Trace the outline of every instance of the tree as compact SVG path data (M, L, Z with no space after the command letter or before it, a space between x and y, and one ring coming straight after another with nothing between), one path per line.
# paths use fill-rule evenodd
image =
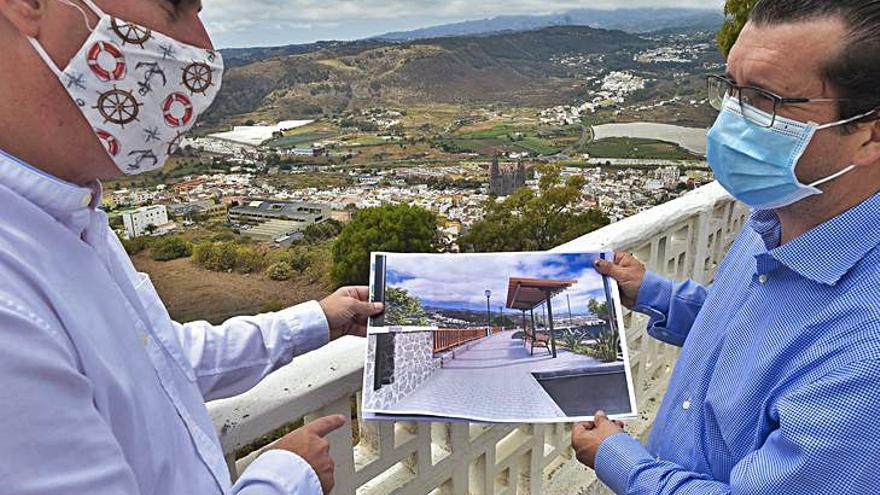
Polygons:
M191 211L184 215L185 219L195 223L200 223L206 220L206 215L199 211Z
M362 210L355 215L352 221L345 226L333 246L333 264L331 275L334 282L339 285L362 285L368 283L370 268L370 256L372 252L430 253L439 251L439 235L436 215L420 207L405 205L387 205Z
M151 251L151 258L156 261L169 261L190 256L192 253L192 245L180 237L175 236L161 239L155 242Z
M278 281L286 281L291 279L294 273L293 269L289 263L283 261L279 261L269 266L266 270L266 274L271 280Z
M461 250L472 252L541 251L550 249L563 243L573 240L608 224L609 220L601 211L594 209L579 212L576 207L583 197L584 177L574 175L562 184L559 166L548 166L541 169L542 174L537 193L529 188L521 188L500 203L491 197L484 205L484 218L472 226L470 230L459 239Z
M130 239L120 239L126 251L129 256L133 256L140 253L146 249L150 243L148 239L141 237Z
M591 299L588 304L588 310L597 317L605 321L602 329L596 336L596 343L593 349L593 356L605 362L613 362L617 360L620 347L618 332L614 328L610 320L611 317L607 301L600 302L596 299Z
M281 158L279 154L275 152L271 152L265 156L265 160L266 164L271 167L278 166L281 162Z
M246 253L241 253L239 244L231 241L217 242L205 241L193 246L192 257L196 265L210 271L229 272L242 265L253 266L249 259L247 263L241 263L240 259L241 255Z
M303 230L303 240L307 243L313 244L336 238L341 232L343 226L341 222L331 219L324 222L310 225Z
M588 309L594 316L607 322L608 322L610 313L607 302L601 302L596 299L591 299L588 303Z
M727 56L738 38L741 31L747 22L751 12L759 0L727 0L724 8L726 19L717 37L717 42L722 53Z
M313 257L318 252L314 247L292 246L285 255L286 260L295 271L302 272L309 268L313 263Z
M418 326L428 325L427 315L419 298L409 294L407 290L388 286L385 292L385 301L386 309L384 314L385 320L385 325Z
M492 326L495 327L508 328L512 328L517 326L517 321L509 316L505 315L503 316L499 316L493 313L492 322Z

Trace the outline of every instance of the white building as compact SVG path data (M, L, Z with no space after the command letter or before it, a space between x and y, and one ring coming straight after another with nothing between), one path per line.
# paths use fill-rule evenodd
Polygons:
M169 221L166 207L163 205L156 205L143 207L129 212L122 213L126 238L131 239L147 235L151 229L152 231L151 235L162 235L169 232L175 228L174 224Z
M274 125L235 126L232 131L211 134L209 137L235 143L253 146L259 146L265 141L273 138L277 133L281 133L313 123L315 120L290 120L280 122Z

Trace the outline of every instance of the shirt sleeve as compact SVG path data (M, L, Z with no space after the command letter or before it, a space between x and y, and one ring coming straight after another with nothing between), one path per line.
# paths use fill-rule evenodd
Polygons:
M600 479L617 494L648 495L673 495L697 493L704 495L720 495L724 494L753 495L773 494L782 495L853 495L876 492L876 479L880 476L880 404L876 401L880 380L880 360L874 359L848 365L780 399L773 414L779 426L771 432L761 448L743 458L731 471L729 482L714 480L707 475L693 472L673 463L655 460L636 440L624 434L618 434L608 438L600 447L596 459L596 471Z
M287 451L277 450L270 450L258 457L241 476L233 488L232 493L236 495L323 495L323 491L319 480L315 472L307 462L297 455Z
M707 288L691 280L678 283L660 276L653 272L647 272L638 294L636 304L633 309L651 317L647 330L652 337L672 345L682 347L707 296Z
M66 334L48 323L52 318L39 316L29 309L0 293L0 415L0 478L2 482L2 493L12 495L60 495L79 494L102 495L136 495L140 493L134 474L109 426L95 408L91 381L79 371L76 355Z
M235 396L247 391L276 369L291 362L295 356L304 354L327 344L329 340L329 326L323 311L318 302L313 301L278 312L246 317L233 318L218 326L202 321L184 324L174 323L183 350L194 371L202 394L206 401Z

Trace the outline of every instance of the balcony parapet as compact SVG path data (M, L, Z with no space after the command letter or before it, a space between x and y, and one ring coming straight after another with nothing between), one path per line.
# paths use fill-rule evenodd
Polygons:
M460 423L365 422L357 420L328 436L336 466L336 494L381 495L500 494L537 494L604 493L595 476L572 460L569 428L565 425L494 426ZM234 479L262 449L241 453L241 449L283 426L330 414L350 416L356 400L359 419L365 340L347 336L319 350L300 357L242 396L208 404ZM585 251L618 250L631 251L661 275L679 279L689 278L708 284L746 218L748 209L733 200L716 182L675 200L609 226L560 247L556 251ZM628 432L644 440L658 406L679 350L648 337L645 328L648 319L627 311L624 318L631 365L641 417L627 425Z

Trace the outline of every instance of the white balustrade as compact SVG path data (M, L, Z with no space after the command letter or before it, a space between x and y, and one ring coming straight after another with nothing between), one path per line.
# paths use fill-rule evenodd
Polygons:
M336 464L336 494L379 495L460 495L605 493L591 472L572 460L569 429L564 425L495 426L461 423L355 422L330 435L331 450ZM365 348L364 339L347 337L302 357L271 375L254 389L237 397L209 404L234 478L261 450L237 456L235 452L282 426L330 414L352 415L353 403L359 408ZM707 284L746 219L747 209L731 199L716 182L678 199L609 226L560 247L556 251L630 250L657 273L678 279L690 278ZM645 439L678 351L647 336L645 317L628 312L624 317L632 370L641 417L627 425L628 432Z

